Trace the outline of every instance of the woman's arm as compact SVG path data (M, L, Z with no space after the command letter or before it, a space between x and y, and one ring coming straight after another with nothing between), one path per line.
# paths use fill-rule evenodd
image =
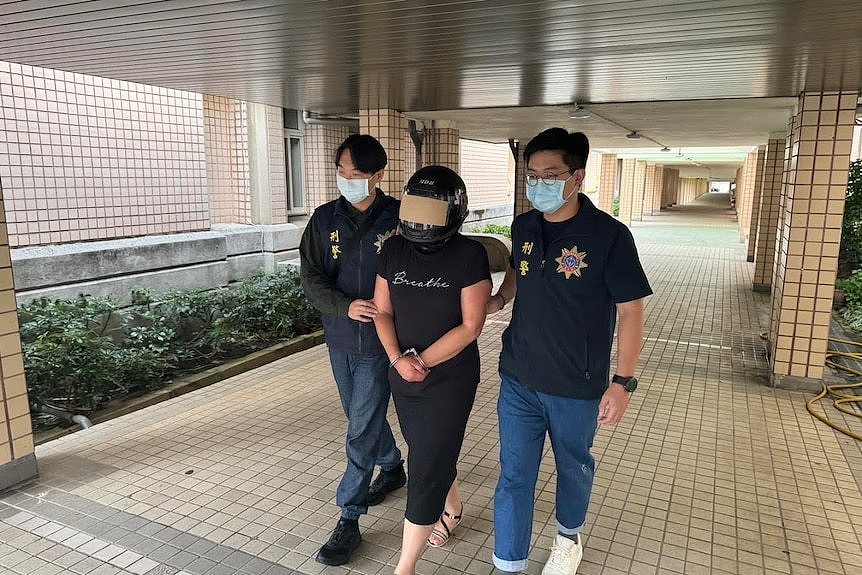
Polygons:
M507 267L504 279L496 294L490 298L487 308L487 313L490 315L498 312L515 298L517 287L515 270L509 265Z
M387 280L378 275L375 283L374 302L377 308L377 314L373 317L378 336L390 362L394 362L394 366L403 379L409 382L423 381L428 372L415 357L401 357L401 351L395 328L389 289Z
M462 323L445 334L424 351L421 355L423 362L430 367L440 364L456 356L471 343L477 339L481 332L485 321L487 308L492 284L489 280L482 280L461 290Z

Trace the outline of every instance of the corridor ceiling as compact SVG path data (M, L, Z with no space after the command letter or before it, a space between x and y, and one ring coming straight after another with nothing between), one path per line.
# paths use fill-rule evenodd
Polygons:
M326 113L355 113L359 107L392 107L415 117L455 119L467 136L496 141L527 137L550 123L572 125L565 112L573 101L581 103L619 124L631 127L672 147L690 144L691 120L701 129L699 144L732 146L762 142L770 130L784 130L795 97L803 90L859 89L862 82L862 2L858 0L779 1L775 0L614 0L576 2L539 0L349 0L283 1L261 0L125 0L61 1L24 0L0 3L0 60L34 65ZM596 117L584 124L596 132L599 145L618 147L620 133ZM712 100L698 117L690 101ZM513 112L515 107L530 107L532 111Z

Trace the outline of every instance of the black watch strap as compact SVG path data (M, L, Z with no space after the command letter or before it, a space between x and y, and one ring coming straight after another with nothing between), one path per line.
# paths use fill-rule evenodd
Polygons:
M633 392L637 387L637 380L634 376L630 377L626 377L614 374L611 381L618 384L622 385L629 393Z

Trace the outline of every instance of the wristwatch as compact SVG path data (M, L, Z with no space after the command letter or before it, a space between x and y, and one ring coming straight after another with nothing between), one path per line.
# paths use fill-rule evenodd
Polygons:
M635 391L638 385L638 381L636 377L625 377L615 374L612 378L612 382L622 385L627 392L631 393Z

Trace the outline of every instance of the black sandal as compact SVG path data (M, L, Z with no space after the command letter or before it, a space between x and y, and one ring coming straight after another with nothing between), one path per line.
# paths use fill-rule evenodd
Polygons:
M452 533L462 522L464 505L461 501L461 509L458 515L452 515L444 510L438 522L442 526L444 531L439 530L435 527L432 531L432 535L427 540L427 545L435 548L439 548L445 545L450 538ZM455 524L451 528L447 526L443 518L445 517L454 520ZM431 537L435 537L440 540L439 544L433 542Z

